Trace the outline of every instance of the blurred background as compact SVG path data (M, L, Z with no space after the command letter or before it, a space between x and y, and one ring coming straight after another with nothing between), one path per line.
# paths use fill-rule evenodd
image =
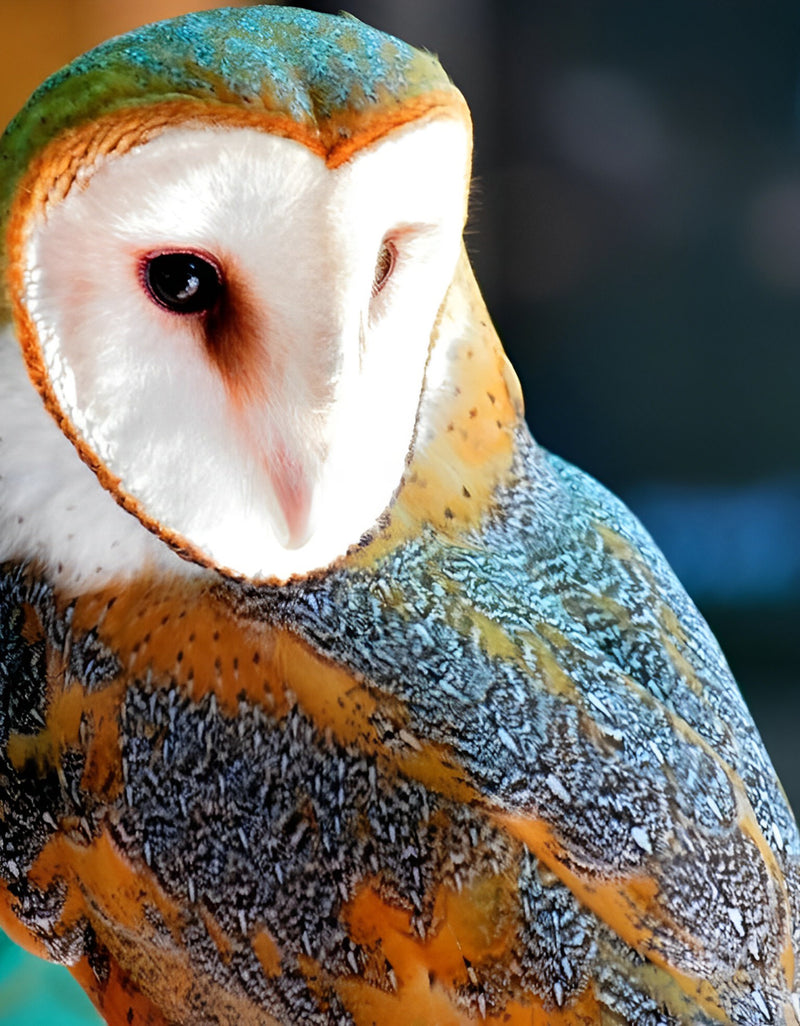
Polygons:
M622 496L644 521L720 638L794 806L800 810L800 761L796 754L800 707L800 8L796 0L673 0L668 4L644 4L637 0L341 0L359 18L437 53L471 105L475 124L475 179L469 246L490 309L524 385L530 426L540 442L589 471ZM0 17L0 119L5 123L46 75L94 43L138 24L215 4L94 0L4 0ZM54 1014L49 988L66 973L28 959L0 940L0 1023L16 1026L87 1021L83 996L67 991ZM308 4L335 14L341 4Z

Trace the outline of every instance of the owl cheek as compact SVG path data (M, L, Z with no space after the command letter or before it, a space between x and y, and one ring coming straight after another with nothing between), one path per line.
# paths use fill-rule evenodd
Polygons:
M191 319L192 340L222 384L227 402L224 414L230 416L243 450L254 456L273 499L272 526L278 542L286 549L300 548L314 531L314 509L325 451L326 419L321 409L310 424L300 415L312 392L323 409L328 406L331 396L323 397L315 386L313 369L316 362L310 353L305 374L292 384L287 363L285 331L280 331L245 285L228 276L224 292L218 305L204 315Z

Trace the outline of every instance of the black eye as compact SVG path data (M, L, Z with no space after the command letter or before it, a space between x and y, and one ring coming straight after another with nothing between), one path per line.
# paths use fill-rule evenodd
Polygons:
M397 258L397 250L393 242L387 239L382 244L376 262L372 287L372 295L373 297L379 293L390 276L395 266Z
M218 301L223 285L220 269L216 264L194 252L163 252L144 259L142 267L142 281L151 299L171 312L188 314L204 312L213 308Z

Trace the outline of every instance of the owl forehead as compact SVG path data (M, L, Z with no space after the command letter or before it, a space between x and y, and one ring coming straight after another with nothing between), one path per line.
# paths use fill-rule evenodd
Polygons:
M5 239L11 296L15 293L14 269L19 263L31 225L49 210L58 206L72 190L85 190L97 171L129 154L136 161L154 150L169 159L170 148L210 141L212 145L199 147L205 157L216 148L221 159L225 157L226 142L243 137L268 141L290 141L299 152L307 154L306 165L318 168L319 180L336 178L323 173L359 167L378 150L377 144L387 138L395 149L407 148L417 136L439 132L449 153L441 153L442 142L431 151L443 157L448 175L460 165L463 169L466 200L471 140L470 128L457 105L436 103L435 98L420 109L405 111L405 117L375 133L370 125L363 133L348 135L346 148L324 145L316 132L309 132L303 124L288 121L281 115L230 108L217 111L198 109L197 104L180 101L161 102L141 111L120 110L80 129L61 134L44 149L21 182L10 211ZM425 160L424 151L405 158L412 162ZM239 184L244 193L249 183L243 177Z
M145 27L109 41L82 56L45 82L34 94L0 140L0 217L7 223L20 193L30 189L31 182L57 168L57 193L81 165L91 162L92 155L135 144L165 121L196 119L247 124L303 141L333 167L398 126L445 109L469 123L467 106L434 57L351 18L323 15L291 8L267 7L202 12Z
M356 153L347 163L331 168L319 153L293 139L241 125L173 123L121 154L114 149L70 170L71 185L59 179L39 204L27 204L28 215L10 250L13 265L31 266L42 256L29 246L46 224L51 237L56 231L63 252L76 251L74 233L87 238L93 230L125 246L218 248L226 260L253 251L262 255L267 238L310 264L334 260L332 280L348 276L351 258L375 260L375 250L384 234L446 223L456 232L466 213L470 142L461 123L449 117L414 122ZM271 263L272 276L287 266ZM50 259L58 260L58 246Z
M471 127L467 107L459 93L444 95L434 91L393 109L383 117L366 116L349 126L348 132L337 132L335 125L329 124L325 129L289 119L282 112L257 110L229 105L207 105L194 100L174 99L158 102L146 107L125 108L111 112L95 121L62 133L45 146L33 161L18 184L7 210L4 244L8 267L12 269L31 220L50 205L59 203L75 185L82 188L108 157L118 158L175 128L249 128L261 133L293 140L318 157L332 170L350 162L388 135L398 136L400 130L443 120L458 123L462 130L466 169L468 175L471 140ZM13 276L6 283L13 293Z

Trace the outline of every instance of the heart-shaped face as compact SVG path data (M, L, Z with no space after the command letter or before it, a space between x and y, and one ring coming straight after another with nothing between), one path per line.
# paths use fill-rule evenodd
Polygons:
M452 112L410 121L360 149L336 167L306 142L234 122L173 119L131 144L117 145L93 158L112 129L93 124L76 150L89 156L18 216L21 226L9 255L16 272L15 316L28 367L54 417L105 487L150 529L191 559L251 578L282 578L331 563L375 523L400 485L413 440L427 362L439 312L458 261L466 205L470 142L468 125Z

